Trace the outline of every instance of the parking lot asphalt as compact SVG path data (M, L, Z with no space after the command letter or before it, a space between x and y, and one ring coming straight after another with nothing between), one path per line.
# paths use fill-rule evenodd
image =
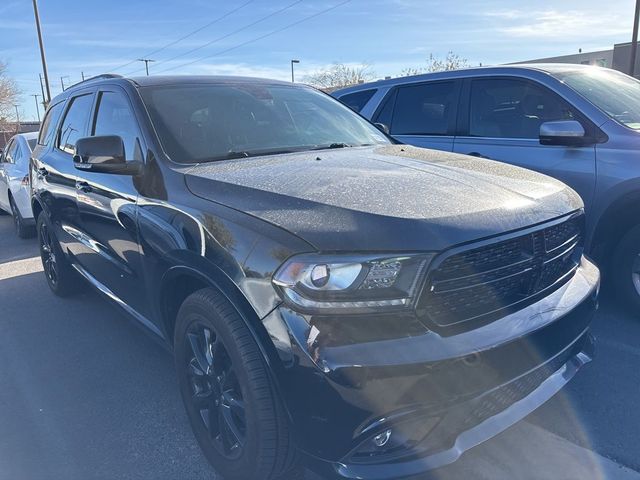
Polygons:
M126 315L86 287L69 299L56 298L48 289L39 260L36 241L16 238L9 216L0 216L0 479L210 479L215 477L195 443L180 401L170 354L141 331ZM428 477L436 480L463 479L605 479L640 480L640 319L625 312L616 302L613 294L605 293L593 327L598 343L598 357L581 371L568 387L531 416L490 441L464 454L456 464L431 473Z

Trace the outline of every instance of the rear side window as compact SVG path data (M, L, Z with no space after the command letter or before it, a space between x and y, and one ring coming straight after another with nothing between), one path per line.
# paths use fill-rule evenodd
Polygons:
M15 161L15 157L17 149L17 143L19 143L15 140L12 140L6 148L5 151L4 162L9 163L14 163Z
M46 114L39 133L38 140L38 144L43 145L48 145L54 135L59 118L62 111L63 106L63 102L59 102L49 108Z
M561 97L541 86L531 82L517 79L479 79L472 82L471 91L469 121L469 136L500 138L538 139L541 124L548 121L577 119L577 115Z
M360 112L362 109L369 101L375 93L377 89L371 89L343 95L339 99L341 102L356 112Z
M59 130L58 143L58 148L70 154L75 154L75 144L78 139L86 136L86 129L92 105L93 97L92 93L73 98L64 118Z
M450 115L454 112L456 99L455 82L440 82L426 84L403 86L398 89L390 128L392 135L447 135Z
M141 159L141 152L136 152L138 149L138 140L139 136L137 123L128 101L124 95L118 92L105 91L99 94L98 106L95 123L92 134L97 136L102 135L116 135L122 138L125 149L125 156L127 160Z

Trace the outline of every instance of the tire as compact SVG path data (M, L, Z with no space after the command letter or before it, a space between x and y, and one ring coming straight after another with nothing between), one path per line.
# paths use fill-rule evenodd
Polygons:
M13 197L9 197L11 212L13 219L16 232L19 238L24 239L30 238L34 236L34 230L32 226L26 225L13 199Z
M175 362L180 390L193 432L204 454L215 469L227 480L271 480L288 478L288 474L299 471L296 451L292 441L288 421L281 403L272 384L267 367L256 342L244 321L232 305L216 290L209 288L194 292L185 300L178 313L174 335Z
M41 258L45 277L50 288L53 293L61 297L66 297L80 290L83 286L82 281L67 259L60 246L46 214L42 211L38 217L36 227Z
M624 303L635 313L640 314L640 224L627 232L618 245L616 249L611 267L611 276L616 288L616 292Z

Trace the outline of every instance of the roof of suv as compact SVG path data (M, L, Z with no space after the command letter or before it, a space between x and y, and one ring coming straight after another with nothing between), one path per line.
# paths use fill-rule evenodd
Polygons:
M401 77L397 77L360 84L337 90L331 95L342 95L350 92L354 92L369 88L376 88L386 86L390 86L403 83L409 83L424 80L429 80L441 77L446 78L464 77L474 74L506 74L524 70L541 72L553 75L560 72L575 71L594 69L599 69L603 67L585 65L558 63L523 63L521 64L515 64L469 68L437 72Z
M77 83L67 88L53 99L64 99L75 91L86 86L99 85L103 83L124 82L130 83L137 87L142 87L162 85L195 84L244 84L267 85L282 85L302 87L304 84L292 84L292 82L261 78L236 76L194 75L182 75L125 77L117 74L101 74Z

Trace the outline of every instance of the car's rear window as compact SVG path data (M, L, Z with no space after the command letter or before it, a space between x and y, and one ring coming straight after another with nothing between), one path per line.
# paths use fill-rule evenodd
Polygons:
M370 89L347 94L340 97L339 98L340 101L356 112L360 112L365 105L366 105L376 92L376 89Z

